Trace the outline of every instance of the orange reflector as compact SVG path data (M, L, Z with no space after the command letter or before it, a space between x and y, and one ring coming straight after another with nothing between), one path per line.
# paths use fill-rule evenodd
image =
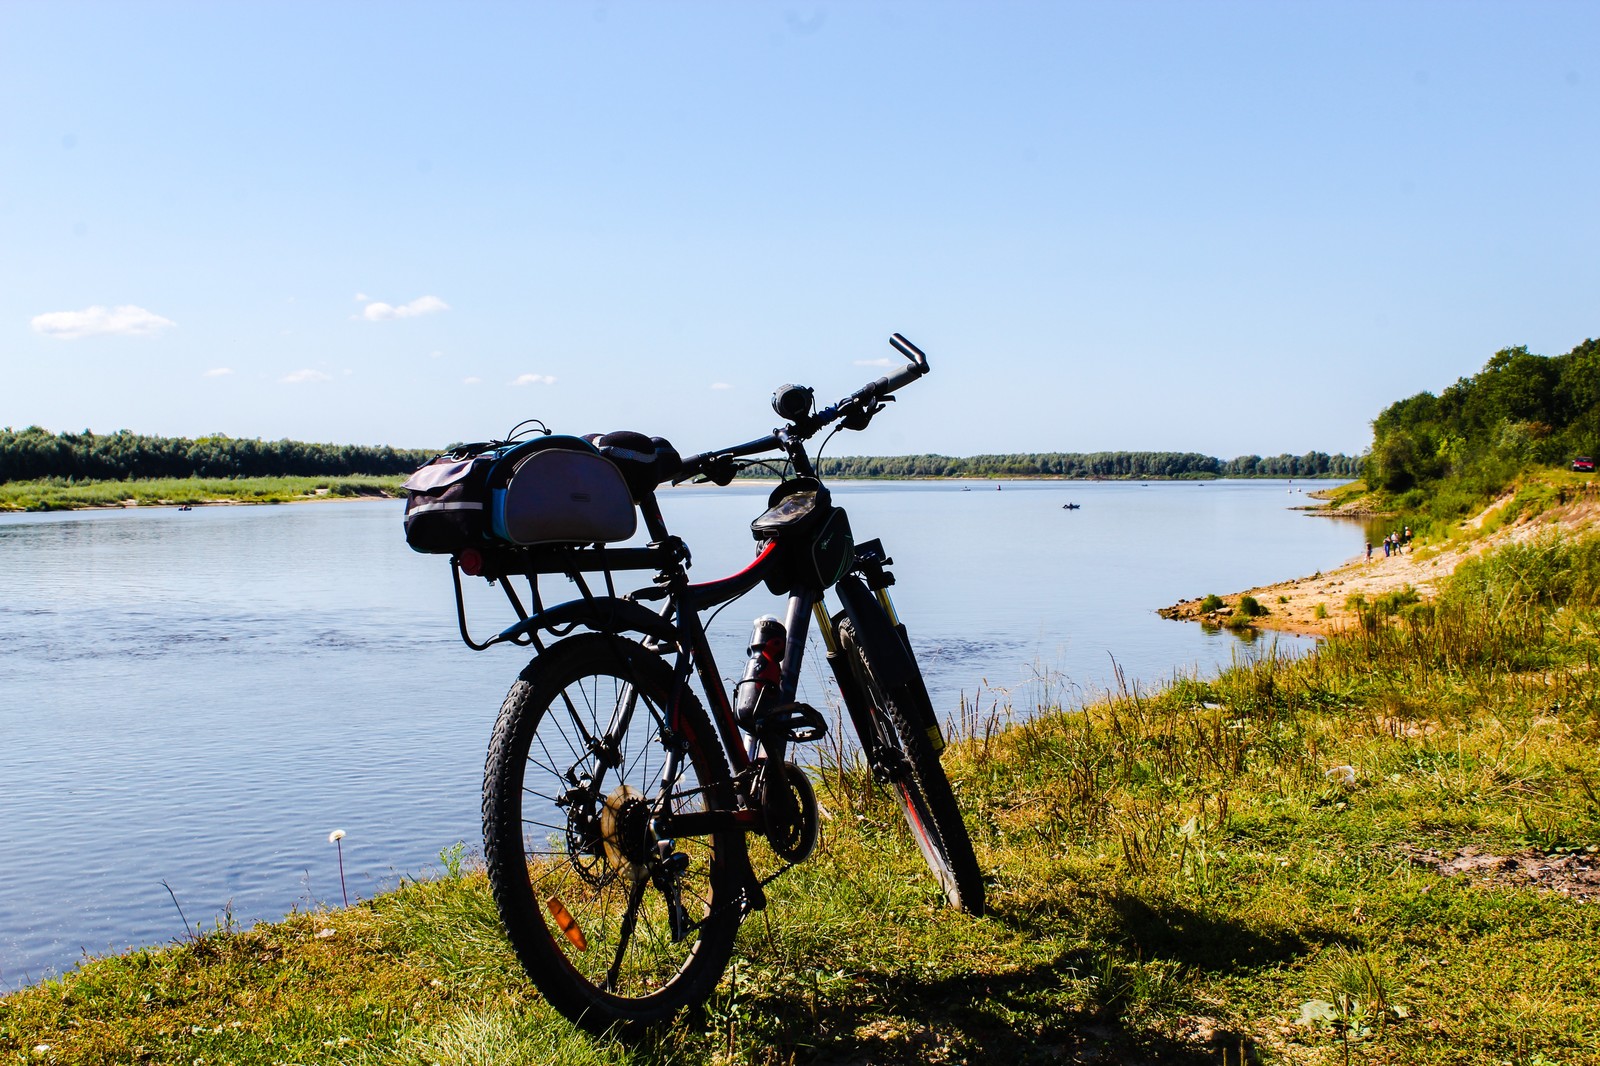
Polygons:
M587 951L588 945L585 937L576 920L557 897L553 896L547 900L547 907L561 930L566 937L579 952Z

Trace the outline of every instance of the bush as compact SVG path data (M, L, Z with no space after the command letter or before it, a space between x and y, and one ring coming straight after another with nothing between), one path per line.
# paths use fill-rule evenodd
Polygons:
M1201 601L1200 610L1204 613L1209 613L1221 609L1224 605L1224 601L1218 596L1214 594L1209 594Z
M1510 544L1493 553L1463 562L1451 579L1445 592L1449 598L1475 599L1498 609L1565 606L1588 607L1600 605L1600 538L1590 537L1574 542L1551 535L1526 544Z
M1388 592L1379 597L1373 604L1373 609L1385 616L1393 616L1399 614L1402 609L1418 603L1421 598L1413 587L1408 584L1399 589Z
M1246 618L1254 618L1269 614L1269 610L1252 596L1248 595L1242 595L1236 608L1236 615L1242 616Z

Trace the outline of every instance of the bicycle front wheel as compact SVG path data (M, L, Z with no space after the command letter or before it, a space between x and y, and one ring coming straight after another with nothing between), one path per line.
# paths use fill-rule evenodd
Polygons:
M984 914L983 877L956 799L923 724L931 715L917 677L886 692L877 680L868 657L848 618L839 622L839 642L862 693L869 702L879 762L921 853L938 881L950 905L975 916Z
M672 671L660 657L621 637L584 634L554 644L525 668L504 702L488 753L483 800L486 863L498 909L520 962L551 1005L576 1023L598 1033L615 1025L659 1021L709 995L728 962L738 924L737 835L730 832L672 840L657 834L666 816L731 807L731 785L725 759L700 704L686 688L676 692Z

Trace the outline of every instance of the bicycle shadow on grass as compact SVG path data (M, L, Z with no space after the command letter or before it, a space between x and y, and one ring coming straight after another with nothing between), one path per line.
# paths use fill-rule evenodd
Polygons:
M1040 1063L1109 1062L1181 1066L1259 1061L1259 1052L1249 1037L1189 1011L1179 975L1185 971L1222 975L1280 966L1352 938L1328 929L1254 924L1167 900L1152 900L1130 893L1108 893L1089 900L1082 896L1019 914L996 909L988 917L1033 940L1059 939L1065 927L1080 928L1091 943L1098 939L1106 947L1065 949L1051 960L1001 973L970 972L930 981L913 970L861 974L855 988L818 997L800 991L768 989L751 1004L764 1040L781 1061L841 1063L851 1066L950 1061L1002 1061L1012 1066ZM1164 1019L1161 1028L1136 1020L1154 1015Z
M1039 938L1059 938L1064 926L1075 925L1137 958L1167 960L1201 972L1222 973L1284 964L1332 945L1352 946L1355 942L1350 936L1320 927L1291 928L1280 925L1245 922L1227 915L1203 910L1170 900L1153 900L1132 893L1114 892L1095 897L1092 916L1086 913L1083 898L1032 909L1025 915L992 912L988 917L1019 932Z
M1284 964L1332 945L1350 946L1355 943L1350 936L1321 927L1291 928L1279 925L1257 925L1169 901L1154 902L1134 894L1115 894L1106 898L1123 941L1142 957L1166 959L1203 972L1222 973Z
M746 1006L742 1018L762 1018L747 1036L758 1041L776 1062L819 1062L856 1066L962 1061L995 1061L1017 1066L1048 1063L1111 1062L1160 1066L1217 1066L1218 1061L1252 1061L1256 1054L1249 1039L1239 1034L1212 1028L1183 1040L1124 1021L1114 993L1109 1002L1062 990L1086 985L1083 954L1065 953L1052 960L1000 974L968 973L930 981L915 974L864 975L854 990L818 1000L802 992L768 991ZM724 1027L728 1002L720 997L705 1009L713 1029Z

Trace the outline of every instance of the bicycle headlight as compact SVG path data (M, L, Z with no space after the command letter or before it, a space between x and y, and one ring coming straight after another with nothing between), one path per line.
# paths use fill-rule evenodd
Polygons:
M787 384L775 391L772 398L772 407L779 416L788 421L798 421L810 413L814 402L814 390L806 386Z

